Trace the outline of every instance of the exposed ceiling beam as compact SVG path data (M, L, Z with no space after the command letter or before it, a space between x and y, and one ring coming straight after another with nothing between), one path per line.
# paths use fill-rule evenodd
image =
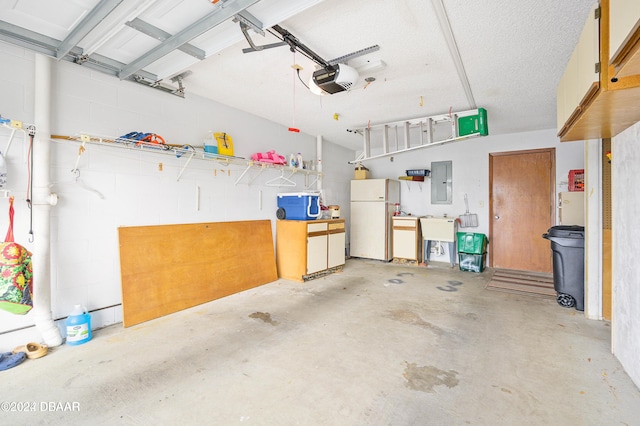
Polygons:
M214 27L218 25L254 4L260 0L228 0L224 3L220 3L215 10L178 33L170 37L159 45L147 52L124 67L119 74L119 79L126 79L147 66Z
M0 40L52 58L56 58L57 48L61 41L0 20ZM75 63L115 77L117 77L124 64L118 61L97 54L85 55L80 47L73 47L65 56L60 59ZM160 87L157 75L143 70L136 73L135 78L131 76L128 80L178 95L184 97L184 95L179 93L175 88Z
M171 37L171 34L138 18L134 18L133 20L126 22L126 25L138 31L162 42ZM206 56L206 52L188 43L185 43L177 49L200 60L204 60Z
M245 24L245 25L264 37L265 33L263 27L263 23L250 13L248 11L244 11L239 13L234 17L234 21L238 21Z
M79 24L75 26L71 32L67 36L60 44L57 48L55 57L59 59L63 58L92 30L124 0L101 0L85 17Z
M60 41L52 38L29 30L4 21L0 21L0 39L11 44L19 46L51 57L55 57L56 47L59 45Z
M447 45L458 74L461 83L465 92L469 105L469 109L476 109L477 107L461 57L444 5L442 0L431 0Z

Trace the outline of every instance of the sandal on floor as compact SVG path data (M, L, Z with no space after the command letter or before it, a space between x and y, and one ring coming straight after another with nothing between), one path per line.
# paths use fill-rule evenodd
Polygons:
M21 352L15 354L11 352L0 353L0 371L7 370L16 366L23 362L27 355L25 353Z
M20 353L25 353L29 359L36 359L42 357L47 354L48 350L48 346L35 343L27 343L26 345L17 347L13 350L13 354Z

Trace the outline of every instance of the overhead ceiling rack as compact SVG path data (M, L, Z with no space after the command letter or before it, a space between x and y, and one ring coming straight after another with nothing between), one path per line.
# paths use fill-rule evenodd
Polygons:
M270 25L287 18L319 2L321 0L220 0L216 2L207 2L200 0L186 0L177 4L170 0L100 0L92 7L90 2L78 4L71 8L61 0L50 0L48 7L65 9L64 19L76 23L70 26L64 21L56 22L46 11L22 6L22 2L16 2L4 10L0 22L0 40L56 59L72 62L113 76L184 97L183 79L188 75L184 70L190 65L242 40L243 35L248 38L248 29L264 35L263 22L247 10L258 3L265 3L259 9L265 22L270 21ZM231 31L235 23L240 23L240 31ZM170 32L167 28L181 28ZM156 43L150 47L150 38ZM184 55L176 57L174 52ZM176 88L171 82L179 84Z
M488 135L487 111L483 108L450 113L388 123L347 130L363 136L363 152L354 160L348 163L356 164L369 160L398 154L470 138Z

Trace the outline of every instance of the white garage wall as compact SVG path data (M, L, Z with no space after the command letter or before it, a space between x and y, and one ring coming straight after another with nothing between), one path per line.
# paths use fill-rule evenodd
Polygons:
M612 196L613 216L612 220L613 232L612 321L613 351L636 384L640 387L640 313L640 273L637 266L640 253L640 228L637 223L640 210L640 198L638 190L640 186L640 175L637 168L640 163L640 122L636 124L612 139Z
M584 168L584 142L560 143L555 130L541 131L515 134L480 137L418 150L408 153L369 161L365 163L374 177L396 179L410 169L430 169L433 161L452 161L453 173L453 204L431 204L431 195L430 178L426 178L424 182L401 182L401 204L402 210L415 216L427 215L456 217L465 212L464 193L468 196L470 212L478 215L479 226L475 228L460 228L465 231L489 234L489 153L545 148L556 148L556 193L568 190L568 170ZM443 256L432 257L433 261L449 262L449 256L446 252ZM489 113L489 129L491 129L490 112Z
M92 310L94 328L122 321L117 228L123 226L270 219L275 230L276 194L280 192L297 192L305 189L305 178L301 172L291 177L297 184L296 188L268 186L264 183L280 174L272 170L264 172L250 186L246 183L257 171L251 170L239 184L234 183L245 168L203 159L192 160L180 179L176 179L187 158L88 144L85 152L78 156L80 143L53 139L51 143L52 154L51 191L59 195L58 205L52 209L52 306L54 319L67 317L75 304L81 304ZM208 130L228 132L233 138L236 156L248 158L253 153L274 149L284 155L300 152L305 160L316 159L316 136L289 133L284 127L204 99L188 92L185 99L128 82L66 62L57 62L53 65L51 134L74 135L83 132L117 137L132 131L154 132L163 136L168 143L200 145ZM32 124L34 113L34 55L28 51L0 43L0 115ZM28 241L29 210L25 201L27 192L27 144L22 133L17 133L6 157L8 164L8 188L15 197L15 240L32 251L34 245ZM352 169L346 162L354 156L354 152L323 141L326 203L345 205ZM32 315L18 316L0 310L0 348L4 351L29 341L39 341L40 337L34 327ZM6 199L0 199L0 230L4 231L8 224ZM10 131L0 127L0 150L5 153ZM72 173L77 161L79 175ZM40 230L34 229L36 239Z

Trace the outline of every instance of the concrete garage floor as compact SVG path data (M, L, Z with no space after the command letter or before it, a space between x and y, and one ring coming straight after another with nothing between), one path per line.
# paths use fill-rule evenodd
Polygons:
M35 411L2 413L2 424L55 425L97 424L164 425L216 424L279 425L635 425L640 424L640 393L610 351L610 324L586 320L580 312L559 307L553 299L515 295L484 289L492 272L478 274L451 269L446 265L425 267L351 259L343 272L304 283L282 280L127 329L118 325L95 331L93 340L83 345L52 348L49 354L0 373L0 400Z

